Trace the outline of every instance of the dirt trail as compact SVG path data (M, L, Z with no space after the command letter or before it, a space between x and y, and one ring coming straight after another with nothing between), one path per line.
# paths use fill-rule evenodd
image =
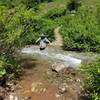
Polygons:
M61 34L59 33L60 27L56 27L58 28L55 28L54 32L55 36L55 41L51 44L54 46L56 46L61 47L63 43L62 40Z
M22 62L22 67L24 67L24 73L20 80L18 80L17 84L12 86L12 90L5 100L82 100L78 97L80 96L82 87L81 86L82 80L80 76L77 71L76 71L72 69L65 69L58 73L52 70L51 65L51 63L46 61L47 60L39 60L39 61L31 59L23 59ZM9 99L10 96L14 96L13 97L17 96L19 98L17 99Z

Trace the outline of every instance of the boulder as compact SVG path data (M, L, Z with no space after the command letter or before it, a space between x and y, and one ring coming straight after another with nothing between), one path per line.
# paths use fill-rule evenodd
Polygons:
M60 63L56 63L52 64L52 71L59 72L65 68L68 68L66 66Z

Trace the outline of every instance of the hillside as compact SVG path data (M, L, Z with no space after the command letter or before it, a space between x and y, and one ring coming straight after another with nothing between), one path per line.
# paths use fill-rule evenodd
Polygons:
M100 51L100 1L98 0L0 0L0 77L1 87L3 84L1 81L3 77L4 81L4 85L5 83L6 85L6 80L12 79L20 76L20 72L22 71L22 68L19 62L19 58L16 58L18 50L26 46L27 45L37 45L36 41L41 34L44 33L51 42L56 44L58 43L64 51L86 52L90 53L91 52L95 54L99 55ZM100 100L99 97L100 88L98 84L100 80L97 80L100 74L100 70L99 66L100 64L98 58L97 59L97 60L93 62L86 65L82 65L81 69L87 72L91 70L91 74L90 72L89 74L89 78L93 81L92 82L88 81L90 85L90 88L89 86L85 87L90 91L89 96L93 99ZM90 70L84 70L84 66L88 69ZM93 66L97 69L91 69L91 65L93 68ZM96 79L97 83L94 83ZM93 77L97 75L98 77ZM95 88L92 88L92 84L93 86ZM90 76L93 76L92 79ZM59 30L56 29L59 28ZM92 73L93 70L94 73ZM60 34L55 34L58 33Z

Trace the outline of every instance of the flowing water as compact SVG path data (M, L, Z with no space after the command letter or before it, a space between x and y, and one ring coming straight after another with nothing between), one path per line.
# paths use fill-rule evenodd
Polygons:
M66 67L66 65L71 67L75 67L79 65L83 62L87 60L91 60L95 57L97 56L92 53L81 53L68 51L64 51L60 49L55 47L53 48L46 48L45 50L41 51L40 52L39 47L35 46L29 46L31 47L26 47L21 50L21 54L24 58L25 56L37 59L45 59L46 61L46 59L51 61L54 62L60 62L64 64Z

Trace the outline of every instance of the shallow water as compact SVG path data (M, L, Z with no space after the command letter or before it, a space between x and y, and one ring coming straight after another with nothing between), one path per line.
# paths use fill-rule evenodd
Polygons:
M59 62L63 63L67 68L67 66L74 67L75 67L79 65L83 62L89 60L91 60L97 56L92 53L81 53L66 51L64 51L60 49L55 47L56 48L47 48L44 50L40 51L38 46L29 46L27 47L26 47L22 49L21 49L20 53L22 57L27 57L31 58L40 59L48 60L52 62Z

